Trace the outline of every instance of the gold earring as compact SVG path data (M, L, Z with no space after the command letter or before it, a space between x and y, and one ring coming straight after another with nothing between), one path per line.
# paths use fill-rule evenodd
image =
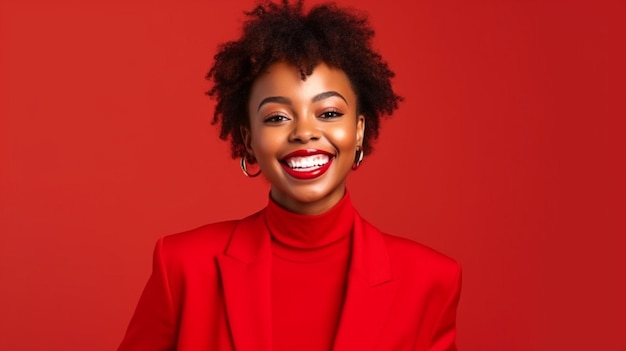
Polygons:
M364 157L364 153L363 149L359 146L357 146L357 151L355 157L355 161L353 165L352 164L352 169L355 170L360 166L362 162Z
M252 174L248 172L246 162L246 157L242 155L240 163L240 167L245 176L248 177L252 178L256 177L261 174L261 170L259 169L260 170L256 173Z

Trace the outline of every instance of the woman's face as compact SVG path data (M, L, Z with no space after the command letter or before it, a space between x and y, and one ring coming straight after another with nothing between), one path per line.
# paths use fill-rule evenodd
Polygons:
M251 126L242 130L248 153L252 155L271 184L271 197L284 207L294 212L308 214L322 213L337 203L344 195L346 178L354 163L357 146L361 147L364 133L364 117L357 114L357 98L345 73L322 63L315 67L312 74L303 81L297 68L291 64L279 62L270 66L266 72L257 78L252 87L248 108Z

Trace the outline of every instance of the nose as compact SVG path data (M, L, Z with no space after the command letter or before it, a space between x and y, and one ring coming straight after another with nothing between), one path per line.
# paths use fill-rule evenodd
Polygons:
M321 132L319 126L315 117L297 117L293 122L293 128L289 140L293 142L307 143L313 140L319 140L321 136Z

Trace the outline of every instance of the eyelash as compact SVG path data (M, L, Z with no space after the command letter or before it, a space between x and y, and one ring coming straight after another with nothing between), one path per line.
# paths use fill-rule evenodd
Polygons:
M267 123L277 123L282 122L289 119L285 116L280 114L274 114L269 116L265 119L266 124Z
M330 110L322 113L319 117L323 119L331 119L340 117L344 115L344 114L336 110Z
M317 117L324 120L335 119L333 118L338 118L344 115L344 114L336 110L330 110L324 112ZM289 118L283 115L279 114L275 114L268 116L264 121L264 122L269 123L277 123L289 120Z

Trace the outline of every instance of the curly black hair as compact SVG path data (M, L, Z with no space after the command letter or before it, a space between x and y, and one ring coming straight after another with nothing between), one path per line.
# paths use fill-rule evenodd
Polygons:
M243 13L248 17L244 23L242 36L237 40L221 44L206 78L213 81L213 87L206 93L216 101L212 124L221 124L220 139L230 139L233 159L246 156L246 150L240 131L242 126L249 126L248 101L253 81L272 64L280 61L294 64L299 70L303 81L311 74L315 66L322 62L346 72L357 97L357 112L365 117L364 153L369 154L372 149L372 141L378 137L381 116L391 116L402 98L393 91L391 81L394 74L380 55L371 48L371 40L375 34L365 15L330 3L313 6L305 15L302 0L292 4L287 0L282 0L280 4L266 1L259 4L251 11Z

